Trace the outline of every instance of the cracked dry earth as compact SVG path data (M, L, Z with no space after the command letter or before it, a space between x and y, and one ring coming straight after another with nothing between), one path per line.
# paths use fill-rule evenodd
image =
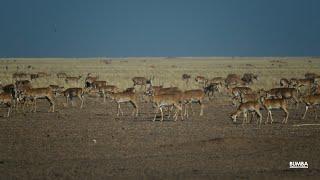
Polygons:
M62 106L63 99L58 99L60 103L55 113L47 113L48 103L44 100L40 100L38 112L13 112L9 119L1 117L0 122L0 179L99 179L112 178L139 179L243 179L253 178L272 179L315 178L320 177L320 149L319 126L294 126L294 124L309 123L319 123L310 111L305 120L300 119L304 109L302 104L298 109L290 108L290 114L288 124L284 125L280 123L284 115L282 111L275 111L273 115L275 120L274 124L264 124L259 128L254 121L249 124L242 125L242 118L234 125L228 115L236 109L227 103L218 103L214 99L206 104L203 117L198 117L199 107L194 105L195 114L183 121L179 118L176 122L169 120L152 122L153 110L149 103L140 103L141 112L138 118L130 117L132 109L131 104L123 105L124 116L117 118L116 113L116 104L108 101L104 104L100 99L92 98L87 98L83 109ZM289 161L307 161L310 169L289 169ZM263 110L264 121L267 113ZM1 113L7 111L1 108Z

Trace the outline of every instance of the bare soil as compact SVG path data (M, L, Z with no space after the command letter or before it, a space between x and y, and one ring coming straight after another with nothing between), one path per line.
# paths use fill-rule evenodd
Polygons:
M294 126L294 124L309 123L320 123L314 119L314 114L310 112L305 120L300 120L305 107L301 104L297 110L292 106L289 117L288 124L281 124L284 113L276 110L273 114L275 120L274 124L264 124L258 127L254 120L249 124L242 125L242 117L234 125L228 115L236 109L228 103L221 104L215 99L205 104L204 116L199 117L199 107L194 105L195 114L188 119L175 121L166 118L163 122L158 121L152 122L154 114L151 104L140 102L140 115L136 119L131 116L132 108L131 104L123 105L124 116L116 117L116 103L108 101L103 104L101 99L93 98L87 98L83 109L79 110L79 106L71 107L62 107L63 98L58 98L59 104L55 113L48 113L49 103L40 99L38 112L13 112L10 118L0 117L0 179L98 179L113 178L136 179L243 179L253 178L269 179L316 178L320 176L320 126ZM309 169L289 169L289 161L307 161ZM1 114L5 114L6 110L1 108ZM266 112L263 110L264 122L266 118Z

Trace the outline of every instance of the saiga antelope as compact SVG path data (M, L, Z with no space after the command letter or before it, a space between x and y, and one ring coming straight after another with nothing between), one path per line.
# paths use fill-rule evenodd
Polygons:
M259 117L259 121L256 122L259 124L263 123L262 122L262 115L260 111L260 109L261 105L260 105L259 101L247 101L249 102L241 103L239 106L236 112L232 113L231 116L232 119L234 123L236 122L236 118L242 113L243 113L243 125L246 122L248 122L248 112L256 112Z
M185 108L185 112L184 116L185 114L188 119L188 114L187 105L190 105L191 110L193 111L192 108L192 103L199 103L201 109L200 110L200 116L204 115L203 114L203 109L204 105L203 104L203 100L205 96L205 93L200 89L195 89L193 90L188 90L183 92L182 97L184 103L186 107Z
M273 121L273 119L271 111L273 109L281 109L285 112L286 116L283 120L282 123L287 123L288 118L289 114L288 110L287 109L287 103L285 99L266 99L263 97L260 98L261 103L268 112L267 118L265 124L267 124L269 116L270 116L271 120L271 125Z
M265 93L267 98L271 98L284 99L290 99L294 100L297 109L299 101L299 90L295 88L273 88L268 91L260 90Z
M66 89L66 90L62 92L66 98L66 105L68 105L70 99L72 105L73 107L73 97L78 97L81 101L80 110L83 106L84 102L84 96L85 90L82 88L70 88Z
M303 115L302 119L304 119L309 108L312 107L314 108L315 115L315 119L317 119L316 107L314 106L320 105L320 95L307 95L309 96L302 97L302 101L306 104L305 111Z
M181 99L182 97L181 93L172 93L170 94L160 94L152 96L151 95L151 100L157 107L153 121L155 121L158 112L160 109L161 115L161 121L163 121L163 108L166 108L174 106L176 109L175 115L172 117L174 117L174 121L176 121L178 116L178 112L180 111L182 120L183 120L182 109Z
M12 95L9 93L4 92L0 93L0 104L6 104L4 105L8 106L7 116L5 117L9 117L12 107L12 103L13 99Z
M34 109L33 112L36 112L37 108L37 107L36 103L37 99L41 98L45 98L49 101L50 105L48 112L54 112L55 108L55 104L53 92L52 92L51 88L47 87L48 88L29 88L24 90L21 94L22 98L28 99L32 100L34 105Z
M117 116L119 116L121 111L121 113L123 117L123 112L120 104L123 103L129 102L130 103L133 105L134 109L132 113L132 115L138 116L139 111L139 107L137 101L138 103L138 96L135 92L125 91L124 92L112 93L110 93L110 98L116 102L118 106L117 111Z

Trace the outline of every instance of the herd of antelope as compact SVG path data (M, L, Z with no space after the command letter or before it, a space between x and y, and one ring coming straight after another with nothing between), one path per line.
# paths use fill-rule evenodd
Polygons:
M41 77L49 76L45 73L32 74L18 73L14 73L12 77L15 81L11 84L5 85L1 84L0 103L5 105L9 108L6 115L8 118L13 107L15 109L21 107L24 111L27 106L33 112L37 112L37 99L47 99L50 105L49 112L55 112L55 108L58 96L65 96L67 106L71 100L72 106L74 97L80 98L81 103L80 108L83 108L85 96L94 94L102 97L105 103L107 98L117 103L117 117L124 114L120 104L127 103L132 104L133 108L132 116L139 116L139 103L144 102L149 102L155 108L153 121L155 121L160 110L161 118L162 122L164 118L164 113L168 113L168 118L170 118L172 112L174 121L176 121L180 115L181 119L189 118L189 107L193 113L192 104L196 103L200 105L200 116L204 115L204 104L205 100L213 98L216 94L227 93L231 98L232 104L237 107L236 111L231 114L231 119L236 122L237 117L243 114L243 123L248 123L248 116L252 111L252 116L256 115L260 118L256 121L260 125L262 122L262 115L261 110L265 109L267 112L266 124L270 116L272 125L273 121L272 110L277 109L284 110L285 116L282 123L287 123L289 116L288 106L289 102L293 101L297 107L300 102L305 103L305 111L302 117L304 119L309 108L316 108L320 103L320 86L319 84L320 76L314 73L306 73L304 79L293 78L289 79L282 78L279 82L279 87L268 90L263 89L253 90L250 86L259 80L258 76L252 73L246 73L241 76L234 74L230 74L226 77L216 77L211 79L201 76L197 76L193 79L202 88L187 90L183 91L177 87L172 87L154 86L152 82L154 78L136 77L131 78L134 86L121 91L117 86L108 84L106 80L100 80L98 76L94 76L89 73L85 78L85 84L81 87L64 88L57 85L48 85L48 87L36 88L32 87L32 80ZM57 78L64 79L66 83L74 82L78 83L82 76L71 77L64 73L57 73ZM182 74L182 79L188 87L192 76L188 74Z

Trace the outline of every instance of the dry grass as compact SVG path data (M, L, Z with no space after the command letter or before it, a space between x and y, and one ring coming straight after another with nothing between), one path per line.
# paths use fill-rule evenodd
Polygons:
M23 58L2 58L0 62L0 77L3 84L13 83L12 74L16 72L34 73L39 72L47 72L51 76L37 79L32 82L33 86L38 87L42 87L54 84L66 87L76 86L80 87L84 86L84 77L89 73L98 75L100 80L105 80L110 84L116 85L123 89L132 86L132 76L155 77L154 81L154 85L177 86L183 89L190 89L199 87L193 80L195 76L200 75L210 78L220 76L224 77L230 73L242 74L246 72L251 72L259 75L260 81L253 86L253 88L269 88L277 86L280 78L284 77L289 78L293 77L302 78L306 72L311 72L320 73L320 58L303 57L299 58L278 58L274 57L262 58L247 58L243 57L239 58L229 57L187 58L150 58L147 57L143 58L80 58L82 59L74 58L43 58L39 59ZM58 79L55 74L59 72L65 72L71 76L83 75L79 84L66 84L63 79ZM190 85L187 88L185 84L181 79L183 73L191 74L192 78Z

